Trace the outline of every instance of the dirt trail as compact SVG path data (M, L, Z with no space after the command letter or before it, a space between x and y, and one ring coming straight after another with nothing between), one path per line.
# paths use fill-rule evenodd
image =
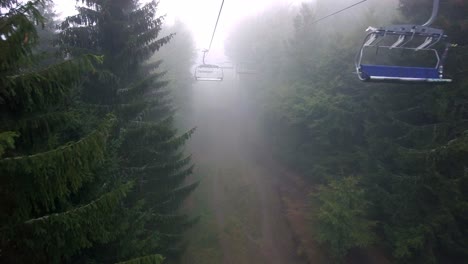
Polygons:
M313 233L310 214L316 210L311 203L310 193L314 191L311 185L306 183L303 178L290 169L277 163L272 154L271 149L258 130L258 122L248 86L231 77L220 83L197 83L193 88L191 97L193 101L187 115L189 120L186 128L197 127L197 131L188 146L196 165L195 180L200 180L201 184L189 200L188 214L200 216L200 223L188 232L189 241L186 253L181 260L183 264L320 264L331 263L320 246L312 239ZM344 263L374 264L381 263L389 264L381 249L373 248L369 250L353 250Z
M289 263L294 264L307 263L298 256L297 245L285 213L284 204L279 193L281 184L277 168L268 163L273 161L264 158L266 149L257 129L256 121L250 107L246 87L242 87L237 80L229 80L222 83L199 83L193 89L193 102L191 112L193 125L197 125L198 131L191 141L189 148L193 155L201 185L194 199L204 206L198 207L198 212L202 212L201 224L191 234L193 238L183 262L188 263L219 263L231 264L255 263L282 264Z

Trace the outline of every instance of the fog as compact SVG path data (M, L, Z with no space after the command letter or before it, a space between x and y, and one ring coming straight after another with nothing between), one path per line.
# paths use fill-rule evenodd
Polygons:
M432 29L421 25L432 13L432 0L225 0L213 43L202 62L203 50L208 50L222 0L79 0L55 0L55 6L33 2L19 9L15 0L2 2L0 51L0 175L0 263L19 263L294 264L468 263L468 180L466 163L468 159L468 39L468 1L444 0ZM44 28L35 24L46 18ZM398 25L390 30L380 27Z
M220 7L222 1L214 0L201 0L197 1L183 0L161 0L159 3L159 15L166 16L165 22L171 25L174 21L179 20L186 24L192 31L198 52L208 48ZM229 0L225 2L224 7L215 38L213 42L212 49L209 55L217 60L223 60L224 54L224 44L229 33L235 25L245 17L251 16L271 7L280 4L292 7L300 5L302 1L298 0L259 0L255 1L243 0L237 0L235 1ZM67 16L76 13L74 1L56 0L56 10L63 16ZM140 3L150 2L145 0Z
M296 112L295 107L309 107L295 102L300 97L309 97L307 93L297 93L293 79L314 79L314 74L309 68L334 52L331 47L337 47L336 38L347 39L358 45L364 25L377 22L362 17L373 8L383 10L396 7L395 1L390 1L385 5L374 3L360 7L305 30L311 36L302 36L304 43L295 43L302 30L295 25L302 6L280 1L258 6L254 9L244 13L226 4L221 17L221 23L212 49L207 57L207 62L221 65L226 60L231 61L234 68L224 68L224 80L216 82L197 81L186 91L189 95L178 116L183 119L185 128L197 127L197 131L188 145L188 151L192 154L197 167L195 177L201 181L200 190L194 194L193 200L188 207L190 213L204 212L199 225L189 232L190 243L182 263L329 263L330 259L322 252L316 251L317 243L309 239L313 235L307 224L311 205L309 196L310 186L303 174L308 168L301 169L301 159L307 160L307 139L297 136L298 131L294 124L302 113ZM303 8L309 10L314 20L353 3L353 1L343 1L339 3L321 4L307 3ZM342 73L349 81L354 79L352 62L343 62L339 67L347 69ZM351 263L366 263L367 253L360 256L352 256ZM392 13L377 18L384 23L393 18ZM351 49L346 58L356 51L348 45ZM306 58L317 61L301 62ZM212 34L206 34L208 42ZM197 47L204 41L197 41ZM359 80L354 80L353 84L357 85ZM376 258L382 258L378 252ZM293 142L299 139L303 142Z

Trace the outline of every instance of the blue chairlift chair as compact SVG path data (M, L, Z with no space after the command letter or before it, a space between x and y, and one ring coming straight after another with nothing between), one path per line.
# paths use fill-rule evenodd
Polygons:
M434 21L438 11L439 0L434 0L434 6L432 15L428 22L421 26L417 25L395 25L378 28L369 27L367 35L360 50L357 55L355 64L357 73L360 80L364 81L383 82L418 82L441 83L451 82L452 80L444 77L444 62L447 55L450 44L446 42L447 37L441 29L427 27ZM381 49L386 49L391 52L395 52L399 50L410 51L419 54L431 54L435 59L435 65L411 66L383 65L385 64L362 63L367 50L374 50L377 52Z

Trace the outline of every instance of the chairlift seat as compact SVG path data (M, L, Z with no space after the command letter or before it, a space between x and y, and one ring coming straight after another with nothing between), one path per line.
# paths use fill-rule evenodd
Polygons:
M195 79L198 81L222 81L224 77L223 69L216 65L208 64L203 64L198 66L197 66L195 70Z
M419 67L386 66L384 65L371 65L362 64L360 67L360 74L363 79L369 81L405 81L412 82L410 81L419 82L451 82L451 79L445 79L440 77L440 74L437 68Z

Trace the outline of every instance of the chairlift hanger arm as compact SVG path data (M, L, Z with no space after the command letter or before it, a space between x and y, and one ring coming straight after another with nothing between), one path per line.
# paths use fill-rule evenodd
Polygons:
M437 17L439 9L439 0L433 0L433 7L431 16L427 22L422 25L422 26L426 27L431 25L435 20Z
M206 49L201 52L203 52L203 56L202 61L204 66L206 64L205 61L206 52L207 54L209 50L207 49Z

